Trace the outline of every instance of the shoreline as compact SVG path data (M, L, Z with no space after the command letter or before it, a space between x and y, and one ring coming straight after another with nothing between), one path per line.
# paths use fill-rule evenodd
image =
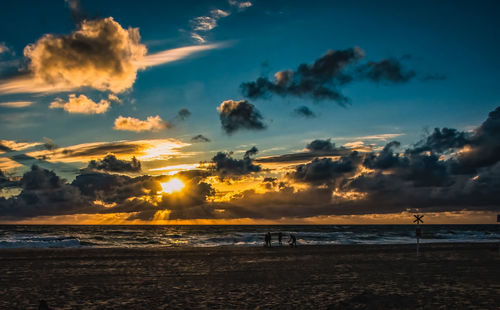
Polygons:
M93 248L5 249L0 251L0 309L36 309L40 300L46 300L51 309L142 309L229 308L233 309L346 308L374 309L429 308L495 308L500 302L500 256L497 243L444 243L421 245L421 255L417 258L414 245L313 245L291 248L287 246L266 248L258 247L225 246L204 248L195 247L139 248Z
M24 247L0 248L0 260L2 252L14 251L45 251L58 250L62 251L67 250L103 250L107 251L116 250L128 250L132 251L137 250L141 251L172 250L172 251L184 249L201 250L224 249L274 249L279 249L292 248L284 242L282 246L273 244L270 248L263 245L227 245L205 246L182 245L154 246L137 246L121 247L87 246L85 245L77 247ZM337 248L350 247L354 248L358 247L362 248L393 247L407 248L416 247L416 243L353 243L351 244L298 244L296 248L307 248L311 249L316 248ZM466 246L470 247L476 245L480 246L483 245L500 246L500 241L475 241L471 242L463 241L451 242L447 241L439 242L426 242L420 239L420 249L426 248L433 249L437 247L459 247Z

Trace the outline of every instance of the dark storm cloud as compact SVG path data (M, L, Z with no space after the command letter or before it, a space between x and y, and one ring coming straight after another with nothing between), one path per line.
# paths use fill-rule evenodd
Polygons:
M364 161L364 166L371 169L388 169L397 166L406 164L405 158L400 157L400 154L395 154L393 151L394 148L398 148L401 144L397 141L392 141L384 146L383 150L377 154L378 153L371 153L367 155Z
M218 110L222 128L227 134L231 134L239 130L245 129L254 130L262 130L266 128L266 126L263 122L263 117L254 105L245 100L238 101L228 100L221 103L221 105L216 109Z
M358 152L355 151L346 156L342 156L339 160L334 161L330 158L315 158L310 163L298 165L295 171L289 174L290 177L299 182L304 182L314 184L327 184L336 179L343 176L348 173L352 173L357 169L363 159Z
M468 136L465 132L461 132L455 129L451 128L435 128L433 132L424 140L417 143L413 149L409 150L412 153L418 153L426 151L429 151L437 153L443 153L464 147L464 146L470 142Z
M302 117L308 118L312 118L316 117L315 113L306 106L302 106L295 109L294 110L294 114L295 114Z
M253 156L256 155L258 152L258 150L256 146L253 146L253 147L246 151L244 155L244 158L250 158L248 157Z
M211 140L203 135L201 134L199 134L191 138L191 141L194 142L210 142Z
M141 162L134 157L129 161L117 159L115 155L110 154L105 157L101 160L94 160L90 161L86 169L87 170L100 170L112 172L141 172Z
M335 144L331 142L330 138L326 140L317 139L312 141L308 144L306 146L307 149L312 152L326 153L333 152L335 149Z
M251 149L246 152L242 159L236 159L232 157L232 153L219 152L212 158L212 162L214 165L213 169L215 174L222 178L234 176L236 177L246 175L257 172L261 171L261 166L253 164L253 160L249 157L255 155L258 151L256 147L252 147Z
M295 170L277 177L266 176L256 188L235 193L228 202L212 202L210 198L217 194L204 178L211 176L234 178L262 171L252 158L257 152L256 148L249 149L240 160L233 158L231 153L219 153L212 159L212 170L185 171L174 176L145 176L134 177L96 172L83 172L70 184L51 171L34 166L17 181L0 173L0 186L18 186L22 190L19 195L6 199L0 197L0 220L19 219L43 215L129 213L131 219L149 220L155 218L157 211L169 210L170 219L222 219L245 218L262 219L301 218L322 215L343 215L397 213L405 211L433 212L456 211L497 211L500 204L500 160L498 151L500 146L500 107L490 113L487 119L475 130L465 133L450 128L436 129L410 148L402 149L400 144L394 141L387 144L381 151L366 153L344 150L349 152L338 157L314 158L309 162L296 166ZM162 193L160 183L167 181L172 177L177 177L183 180L189 190L178 196ZM315 140L308 144L310 150L333 152L338 151L330 140Z
M368 79L372 81L377 82L403 83L407 82L416 76L415 71L411 70L407 70L403 68L402 64L396 59L393 58L381 60L377 62L369 62L358 67L356 72L359 74L359 78L364 79Z
M475 130L469 139L468 149L458 155L458 160L463 169L476 169L478 168L492 165L500 161L500 107L497 107L494 111L490 112L488 117L485 122L483 122L481 126Z
M160 182L167 181L169 177L160 176L156 177L146 175L133 178L129 176L85 171L78 175L72 183L60 178L53 172L33 165L31 170L25 173L19 182L14 185L22 189L20 195L5 199L0 199L0 219L7 220L12 220L40 216L64 215L69 214L140 213L167 209L172 210L179 208L190 208L198 204L204 204L209 196L213 195L214 191L210 184L200 181L206 176L206 172L198 172L183 173L172 177L179 176L190 190L181 199L175 198L168 194L161 193ZM159 201L155 204L151 203L153 197ZM138 199L147 195L150 199ZM106 207L102 203L108 204Z
M41 215L48 215L71 214L83 212L86 208L90 206L89 202L81 198L80 193L78 189L69 185L66 181L57 176L54 172L40 168L36 166L32 166L31 170L25 173L19 182L18 186L22 189L21 193L17 196L0 201L0 218L8 219L12 219L28 217L33 217Z
M274 94L284 97L290 96L320 100L331 100L342 106L349 104L349 99L341 93L341 87L352 82L368 80L372 82L390 84L399 84L406 83L418 76L414 70L405 68L401 61L410 59L409 57L391 58L357 64L364 56L364 51L358 47L342 50L330 50L312 64L302 64L295 70L286 70L275 72L274 79L260 77L254 82L242 83L240 87L244 96L251 99L267 98ZM421 77L420 81L443 80L445 76L438 74L428 74ZM311 116L309 109L302 107L295 111L304 116Z
M330 50L312 64L302 64L294 71L290 70L280 71L275 74L275 80L271 81L263 77L259 78L254 82L250 82L241 84L242 91L245 96L252 99L262 98L271 94L276 94L282 96L288 96L309 97L318 100L332 100L344 105L348 103L348 99L340 93L337 87L346 84L352 80L352 76L344 71L346 67L357 62L359 60L364 57L364 52L358 47L341 50Z

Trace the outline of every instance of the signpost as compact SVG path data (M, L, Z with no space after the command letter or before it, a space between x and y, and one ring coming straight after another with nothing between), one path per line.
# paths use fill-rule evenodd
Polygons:
M415 218L416 219L412 222L416 223L417 227L416 228L416 246L417 256L419 256L419 239L421 238L422 234L422 232L420 226L421 222L423 225L423 220L421 219L425 216L423 215L413 215Z
M498 214L497 217L497 223L500 223L500 214ZM499 251L498 249L500 255L500 239L499 241Z

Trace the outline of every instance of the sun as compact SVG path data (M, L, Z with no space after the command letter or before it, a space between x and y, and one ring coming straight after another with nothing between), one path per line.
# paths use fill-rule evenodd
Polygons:
M160 193L164 193L171 194L171 193L181 191L185 186L185 185L181 180L177 178L172 178L174 179L170 179L168 182L162 183L160 183L162 190Z

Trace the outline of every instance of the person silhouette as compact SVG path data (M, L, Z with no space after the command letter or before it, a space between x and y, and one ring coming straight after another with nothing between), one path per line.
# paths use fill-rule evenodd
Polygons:
M279 232L278 234L278 238L279 246L282 246L282 236L283 236L282 232Z
M291 247L297 247L296 238L297 237L293 234L290 234L290 238L289 238L288 242Z
M266 235L269 248L270 246L271 248L271 242L272 244L271 238L271 234L269 231Z

